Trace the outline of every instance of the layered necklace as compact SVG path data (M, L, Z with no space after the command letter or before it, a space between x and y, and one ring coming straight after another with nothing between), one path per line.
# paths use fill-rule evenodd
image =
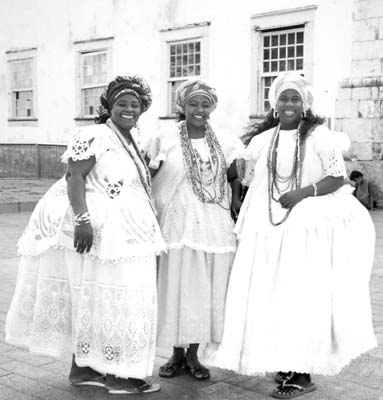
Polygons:
M268 176L268 210L270 223L274 226L277 226L286 221L290 214L292 209L288 209L282 219L277 222L274 219L272 209L272 201L279 202L279 198L276 198L276 193L280 196L288 191L299 189L301 185L303 154L304 147L299 134L299 127L297 128L293 163L291 174L286 176L281 175L278 171L278 149L280 133L280 123L275 129L271 140L267 158Z
M118 128L111 119L107 119L106 125L113 130L119 139L122 145L125 149L134 163L138 172L139 178L142 185L147 195L151 207L156 215L156 210L151 188L151 178L149 170L132 135L131 137L131 141L136 154L135 156L130 148L128 143L124 136L121 133ZM137 157L140 161L138 163Z
M216 204L224 208L221 204L225 197L226 175L226 161L221 147L214 133L209 124L206 124L205 129L205 137L209 150L211 165L213 169L213 163L218 164L218 170L217 174L213 174L214 195L211 194L209 190L205 188L197 157L188 133L186 121L183 121L180 125L180 136L183 159L187 175L188 181L196 197L204 204Z

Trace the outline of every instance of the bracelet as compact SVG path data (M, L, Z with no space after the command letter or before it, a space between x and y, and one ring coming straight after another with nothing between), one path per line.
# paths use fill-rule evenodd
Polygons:
M317 191L318 193L317 189L317 185L314 183L312 184L314 192L313 195L315 198L317 195Z
M90 216L88 211L86 211L86 212L78 214L75 215L74 220L74 225L78 226L79 225L83 224L90 223Z

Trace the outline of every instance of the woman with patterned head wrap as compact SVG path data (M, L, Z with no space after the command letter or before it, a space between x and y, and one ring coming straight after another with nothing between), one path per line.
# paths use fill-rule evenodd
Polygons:
M206 355L208 364L230 369L248 375L256 375L277 371L276 380L279 384L272 394L275 398L289 399L314 390L316 386L311 380L310 374L335 375L352 359L377 345L372 324L369 291L369 279L373 262L375 234L373 224L368 213L355 198L349 185L343 185L346 172L342 154L348 143L340 133L331 132L311 110L313 99L312 90L305 79L297 73L290 72L277 76L270 89L269 98L272 110L263 123L255 127L246 138L250 142L242 156L250 163L244 181L250 186L242 207L235 230L239 241L228 290L223 339L218 351ZM350 252L349 248L357 248L358 252Z
M160 368L159 376L170 378L184 368L197 380L210 379L209 370L200 364L197 355L199 344L217 343L221 339L223 323L223 313L227 284L236 247L236 242L233 232L234 225L231 214L236 217L240 206L239 195L240 184L238 180L234 161L243 148L238 137L214 131L209 122L210 113L215 109L218 100L215 90L205 82L195 79L184 82L176 91L176 103L182 120L175 128L168 129L151 138L147 148L149 166L154 174L153 189L161 229L169 252L160 256L158 284L159 305L158 344L161 348L174 346L173 354L169 361Z
M102 112L96 120L97 125L78 128L62 159L67 165L67 172L40 200L19 243L19 252L21 256L19 276L6 324L6 341L18 346L25 346L31 351L55 357L65 353L74 353L69 379L75 385L94 385L104 387L111 393L129 393L159 391L159 385L149 383L143 379L152 373L155 351L156 325L156 255L165 247L155 215L151 191L150 173L130 132L151 102L150 89L142 78L135 76L119 77L110 82L101 98Z

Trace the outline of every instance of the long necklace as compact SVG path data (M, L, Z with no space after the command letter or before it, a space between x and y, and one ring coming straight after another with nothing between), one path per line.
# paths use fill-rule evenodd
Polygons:
M139 177L141 183L148 197L149 202L153 211L156 215L156 210L151 188L151 178L149 170L141 155L139 150L135 142L133 137L131 135L131 140L137 156L141 162L139 164L137 159L132 152L126 140L112 120L108 118L106 125L114 131L119 139L121 143L133 161L136 167Z
M296 139L293 164L291 175L283 176L278 173L277 164L278 166L278 150L280 131L280 124L275 129L270 144L267 161L268 173L268 210L270 223L274 226L277 226L286 221L290 214L292 209L288 209L282 219L276 223L274 220L272 210L272 201L279 202L275 195L275 191L280 195L290 190L294 190L300 188L301 184L302 166L303 158L302 154L303 146L301 139L300 141L299 126L296 132Z
M221 147L214 133L209 124L206 124L205 131L205 136L208 146L210 155L211 165L215 162L218 163L218 170L216 175L213 175L213 184L215 192L214 196L205 188L195 152L188 134L186 121L183 121L180 126L180 134L183 159L187 175L188 181L196 197L204 204L217 204L224 208L221 204L225 196L226 170L226 161Z

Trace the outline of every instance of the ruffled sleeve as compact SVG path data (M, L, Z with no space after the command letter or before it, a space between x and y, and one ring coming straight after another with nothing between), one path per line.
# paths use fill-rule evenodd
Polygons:
M172 130L170 131L163 130L156 135L151 136L144 145L144 152L146 156L149 160L149 167L153 169L158 169L161 162L167 159L168 152L175 137L178 134Z
M270 141L273 130L269 130L253 137L248 145L241 155L241 159L245 161L241 163L244 164L242 168L243 170L242 185L246 186L250 186L254 176L254 172L255 166L262 152L267 145Z
M220 144L222 148L225 158L227 167L228 169L234 160L239 159L244 150L244 146L240 139L236 136L223 131L217 133L217 137Z
M101 156L108 148L106 138L109 132L104 129L110 130L105 126L97 125L77 129L74 134L65 152L61 157L61 162L67 163L70 157L73 161L86 160L93 156L98 160Z
M347 177L346 169L344 161L343 154L349 149L350 141L347 135L342 132L330 131L326 126L318 126L312 134L312 138L314 141L314 148L322 162L323 176L332 176L336 177L341 176Z

